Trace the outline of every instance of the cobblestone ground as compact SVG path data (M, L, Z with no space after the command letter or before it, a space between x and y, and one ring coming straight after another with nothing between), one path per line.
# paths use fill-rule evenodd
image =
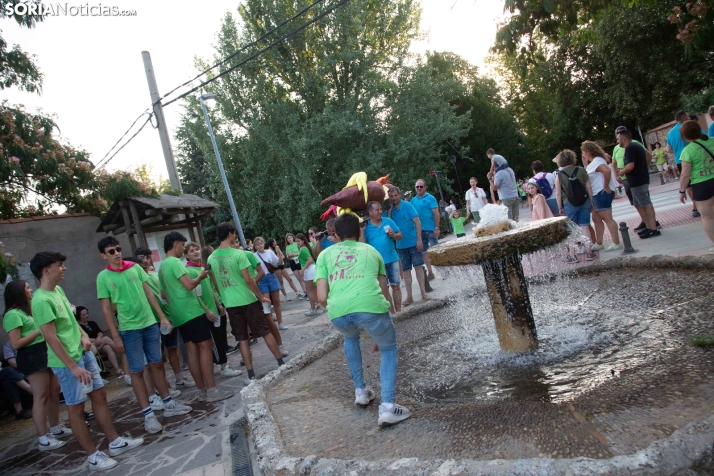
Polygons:
M565 278L550 284L530 287L541 347L533 356L520 360L499 354L492 324L482 301L476 298L471 311L457 304L397 324L400 364L396 401L411 409L413 417L389 429L377 427L379 397L365 409L354 406L354 390L341 347L269 390L268 398L288 455L352 459L433 458L508 459L538 457L607 457L635 452L689 423L713 414L714 369L712 352L688 344L691 337L698 334L714 335L712 284L714 279L710 272L620 270L579 278ZM361 339L366 379L379 396L379 354L372 353L370 339Z

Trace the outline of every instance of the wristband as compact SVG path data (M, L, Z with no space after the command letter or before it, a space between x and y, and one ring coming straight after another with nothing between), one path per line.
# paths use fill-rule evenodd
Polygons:
M679 191L680 194L684 194L687 192L685 191Z

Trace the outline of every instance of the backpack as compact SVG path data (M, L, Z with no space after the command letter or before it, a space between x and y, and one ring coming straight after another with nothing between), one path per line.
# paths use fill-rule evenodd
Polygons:
M546 199L549 198L553 191L552 187L547 179L547 173L543 173L543 175L539 178L534 178L536 183L540 188L543 195Z
M585 186L577 177L579 167L576 166L571 177L564 171L558 172L567 177L567 186L565 189L568 200L573 206L580 206L584 204L588 198L587 190Z

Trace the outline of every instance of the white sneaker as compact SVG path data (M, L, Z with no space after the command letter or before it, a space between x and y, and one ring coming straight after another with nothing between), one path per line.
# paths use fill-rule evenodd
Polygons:
M623 248L622 244L611 244L604 250L607 252L609 252L619 250Z
M69 436L73 434L73 433L71 429L64 426L64 425L60 424L58 429L55 431L50 430L51 437L58 438Z
M131 376L126 374L122 377L124 377L124 382L125 380L126 385L131 386L132 384Z
M92 461L91 456L88 460L90 470L105 470L110 469L118 465L117 461L111 458L106 454L100 451L95 456L94 461Z
M289 327L281 323L278 325L278 329L281 330L287 330L288 328Z
M164 417L168 417L184 415L189 413L192 411L192 407L182 404L176 401L173 401L173 406L165 407L163 415Z
M155 415L145 419L145 424L144 426L147 433L151 434L155 434L160 432L163 430L163 426L158 421ZM119 453L112 453L112 449L110 446L110 453L114 456Z
M156 396L152 396L154 397L150 400L150 406L151 410L155 412L158 411L163 411L165 406L163 401L160 397Z
M380 404L379 409L378 425L382 426L386 426L398 423L410 417L410 413L408 409L398 404L393 404L393 408L389 409L383 404Z
M220 365L218 365L214 364L214 376L217 376L221 374L221 370Z
M207 395L206 402L211 403L216 402L227 399L233 396L236 393L233 391L229 391L222 389L217 389L213 392L208 392Z
M304 313L305 316L309 316L309 317L318 315L318 312L312 308Z
M369 403L375 399L375 395L372 389L366 387L361 389L355 389L355 405L365 406L370 404Z
M44 444L40 441L38 441L39 451L49 451L60 448L66 445L66 442L59 440L55 438L50 434L46 435L48 443Z
M140 446L144 443L144 438L131 438L121 437L122 441L120 444L115 446L109 445L109 452L110 456L117 456L125 452Z
M279 347L282 357L286 357L289 356L289 352L285 349L283 345L279 346Z
M604 247L603 245L599 244L594 244L591 248L592 251L598 251L603 249Z
M195 387L196 385L192 378L189 378L185 377L184 379L175 383L175 386L178 387L186 388Z
M198 399L199 402L206 402L207 400L207 388L206 388L199 390L199 394Z
M182 391L177 389L172 389L174 388L169 387L169 396L171 396L171 398L175 398L181 395Z
M233 377L241 375L243 371L239 369L233 369L226 365L226 367L219 374L223 377Z

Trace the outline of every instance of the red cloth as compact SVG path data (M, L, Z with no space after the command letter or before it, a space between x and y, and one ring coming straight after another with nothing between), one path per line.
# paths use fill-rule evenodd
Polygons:
M200 263L198 263L198 264L191 261L187 261L186 266L189 267L204 267L204 264Z
M122 272L128 269L137 264L137 263L129 261L122 260L122 267L118 269L116 269L112 268L109 264L107 265L106 269L113 272Z

